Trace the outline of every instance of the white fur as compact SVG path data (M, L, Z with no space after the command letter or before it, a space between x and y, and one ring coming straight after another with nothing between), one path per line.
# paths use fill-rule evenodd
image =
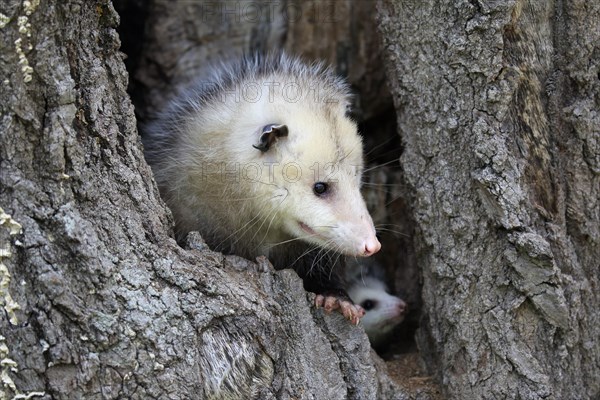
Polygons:
M393 329L404 320L406 309L406 305L404 301L399 298L388 293L386 285L380 280L371 276L367 276L353 282L348 291L349 296L356 304L363 305L368 300L375 304L373 308L366 311L365 316L361 319L361 323L365 330L371 343L375 347L382 344L387 338Z
M180 238L192 230L198 230L213 248L249 257L284 254L293 259L301 255L305 248L294 245L300 240L311 245L351 255L364 255L365 242L376 243L374 226L359 190L363 166L361 141L355 123L346 116L349 103L349 92L346 84L320 64L306 65L296 59L283 55L259 59L249 59L238 65L221 67L209 82L202 82L177 97L168 111L146 129L144 140L146 155L152 167L162 195L175 215L177 233ZM269 124L286 124L290 135L281 138L265 153L253 148L259 141L262 127ZM313 194L313 185L318 181L328 182L333 190L330 195L322 198Z
M389 337L395 327L403 321L406 314L406 303L400 298L390 294L385 283L385 269L373 258L363 259L357 259L353 257L346 257L345 281L348 294L354 303L358 304L365 309L365 316L361 319L361 323L373 347L378 347L384 344Z

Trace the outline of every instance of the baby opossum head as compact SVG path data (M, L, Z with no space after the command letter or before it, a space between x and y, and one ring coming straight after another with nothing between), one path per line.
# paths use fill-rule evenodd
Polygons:
M346 116L346 104L342 101L334 101L307 99L296 102L287 101L283 96L275 96L274 101L254 105L245 115L253 115L255 134L251 137L253 160L247 160L266 166L270 169L268 176L263 176L257 190L265 192L265 197L275 206L268 209L275 210L272 216L264 216L269 222L271 229L283 231L293 240L299 239L321 248L329 249L348 255L365 257L376 253L381 246L377 238L373 223L360 192L363 164L363 153L362 142L357 132L356 124Z
M393 329L404 320L407 308L406 303L401 299L388 293L385 284L377 278L366 276L357 281L349 288L348 293L351 299L357 304L361 305L366 311L365 316L360 320L373 346L377 346L381 344Z

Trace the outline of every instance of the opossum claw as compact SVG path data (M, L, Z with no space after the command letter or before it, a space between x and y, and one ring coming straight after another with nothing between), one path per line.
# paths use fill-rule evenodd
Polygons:
M359 324L361 318L365 315L365 311L361 306L357 305L347 302L343 302L340 306L342 314L349 320L352 324L357 325Z
M354 304L348 300L342 299L336 296L318 294L315 298L315 306L318 308L323 307L327 313L331 313L332 311L337 310L347 319L353 324L357 326L360 321L360 318L364 316L365 312L361 306Z

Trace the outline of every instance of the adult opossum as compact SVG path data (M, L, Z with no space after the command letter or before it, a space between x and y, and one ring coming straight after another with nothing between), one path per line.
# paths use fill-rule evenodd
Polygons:
M196 83L175 97L167 111L146 126L143 138L146 157L152 168L161 193L174 215L178 241L192 230L198 231L213 249L250 258L266 254L277 268L292 267L303 277L306 289L317 293L316 304L329 310L338 309L356 324L364 311L351 303L336 274L331 271L340 254L364 257L375 253L381 248L372 221L359 190L363 167L363 149L356 125L347 115L351 103L348 85L322 64L306 64L296 58L281 55L255 56L216 69L210 78Z

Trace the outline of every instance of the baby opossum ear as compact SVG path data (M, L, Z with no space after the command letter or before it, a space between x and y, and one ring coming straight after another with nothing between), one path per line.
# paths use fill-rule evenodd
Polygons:
M279 138L288 136L288 129L286 125L280 124L282 125L274 124L269 124L262 128L262 133L258 145L253 145L253 147L263 152L268 151L271 145Z

